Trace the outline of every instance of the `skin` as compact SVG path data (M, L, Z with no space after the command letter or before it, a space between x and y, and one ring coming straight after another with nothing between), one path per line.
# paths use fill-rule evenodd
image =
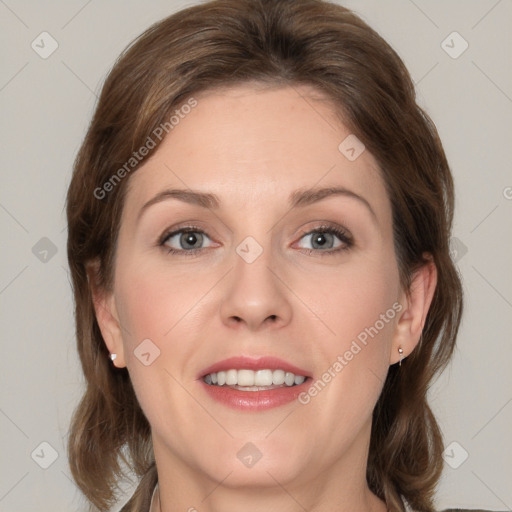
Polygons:
M391 207L377 163L367 149L352 163L337 148L351 132L334 116L332 105L315 90L304 86L270 88L252 83L196 95L199 104L176 126L150 158L131 176L120 226L113 290L92 289L98 320L109 351L118 355L114 365L128 368L139 401L151 425L160 486L156 507L165 512L195 510L200 512L271 511L385 511L387 506L368 489L365 477L372 413L390 365L399 361L398 346L406 357L417 345L436 284L436 269L430 263L415 273L410 293L401 289L393 243ZM403 307L306 406L296 402L261 412L236 411L208 398L196 376L213 363L232 356L276 356L307 370L318 379L367 327L372 326L396 302ZM164 231L193 224L204 232L203 251L192 256L167 253L168 246L185 251L178 234L163 247L157 244ZM290 209L287 198L294 191L319 186L343 186L366 200L375 214L362 201L345 195L332 196L307 206ZM155 203L140 212L143 205L166 188L190 189L217 194L221 204L216 211L171 198ZM343 228L353 236L353 246L341 252L324 254L344 244L333 234L323 247L313 249L311 233L324 223ZM160 356L147 367L133 355L137 346L148 337L160 349ZM238 245L250 235L264 250L254 262L248 263L235 252ZM263 456L251 469L243 466L236 454L247 442L253 443Z

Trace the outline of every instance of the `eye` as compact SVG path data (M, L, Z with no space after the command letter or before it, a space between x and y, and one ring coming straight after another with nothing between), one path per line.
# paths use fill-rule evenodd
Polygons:
M309 247L302 247L303 251L309 254L315 253L323 255L331 255L349 249L353 244L352 236L346 231L340 228L329 226L320 226L302 235L301 240L309 240ZM189 226L164 233L159 242L159 246L163 247L169 254L177 254L189 256L194 255L213 245L211 240L205 232L200 229L193 226ZM205 246L203 244L208 241L211 242Z
M305 247L305 253L310 254L313 252L318 252L326 254L332 254L349 249L353 244L352 236L347 232L341 229L330 226L320 226L302 236L301 239L308 240L309 247Z
M204 247L203 244L206 240L210 240L208 236L202 231L193 227L187 227L164 234L159 243L164 248L170 253L179 253L189 255L200 251L208 246Z

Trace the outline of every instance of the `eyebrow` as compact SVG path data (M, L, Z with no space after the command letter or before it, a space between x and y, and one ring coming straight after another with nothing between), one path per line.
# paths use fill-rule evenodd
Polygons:
M304 207L333 196L343 196L352 198L357 200L365 206L377 221L377 217L371 205L365 198L350 190L344 187L322 187L320 188L299 189L291 193L289 197L289 204L291 209L299 207ZM204 208L214 210L218 210L220 206L221 202L217 195L210 193L201 192L190 189L168 189L159 193L143 205L138 215L139 219L143 213L151 206L165 200L174 199Z
M352 198L357 200L365 206L369 210L373 217L377 220L377 217L370 203L365 198L354 192L344 187L338 187L327 187L308 189L300 189L293 192L290 196L289 200L291 208L306 206L317 202L325 198L333 196L343 196Z

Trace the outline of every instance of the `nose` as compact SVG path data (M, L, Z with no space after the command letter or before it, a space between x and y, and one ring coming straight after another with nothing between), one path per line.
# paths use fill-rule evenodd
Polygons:
M281 275L276 265L272 265L272 259L269 251L265 250L256 260L249 263L235 253L234 258L234 268L229 274L229 280L221 306L220 311L223 323L228 327L240 329L244 328L255 331L271 328L281 328L288 324L292 317L292 308L289 300L291 293L285 282L286 277Z

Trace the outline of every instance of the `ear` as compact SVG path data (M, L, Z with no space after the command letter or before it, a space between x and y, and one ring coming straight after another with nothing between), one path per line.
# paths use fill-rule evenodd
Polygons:
M393 337L390 359L390 364L394 364L400 361L399 346L403 351L403 359L411 354L419 342L425 322L434 294L437 283L437 270L430 254L424 256L429 260L414 273L410 288L410 290L403 290L400 302L405 308L398 320Z
M107 290L99 284L98 278L100 266L99 260L95 260L87 263L86 268L87 275L97 321L102 334L103 339L111 355L116 353L116 357L113 361L114 366L121 368L126 366L125 360L121 326L119 321L113 292Z

